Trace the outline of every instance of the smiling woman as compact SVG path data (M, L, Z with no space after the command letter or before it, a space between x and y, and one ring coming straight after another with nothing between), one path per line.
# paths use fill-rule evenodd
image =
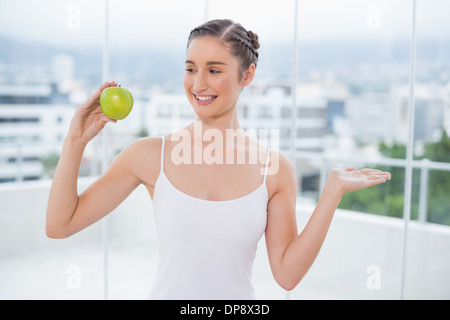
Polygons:
M234 110L239 95L243 88L249 85L253 80L258 59L258 52L259 44L257 35L250 31L246 31L241 25L225 19L226 20L212 20L192 30L188 40L186 58L186 71L184 79L184 85L187 96L197 115L202 118L202 112L206 112L205 108L198 108L205 106L222 105L220 112ZM208 108L206 115L210 115L214 108ZM238 82L236 87L235 78Z
M187 51L186 70L184 78L184 86L186 94L197 116L201 118L205 118L225 112L234 112L237 100L242 89L246 86L250 84L253 78L255 68L253 64L241 78L239 61L230 54L222 41L212 37L203 37L192 41Z
M295 173L291 161L277 150L272 150L265 146L257 147L265 153L265 162L223 163L176 163L171 156L177 143L173 138L178 132L166 136L142 139L132 143L118 155L109 168L80 196L77 192L77 177L82 155L88 142L96 136L108 122L114 122L99 111L99 96L105 88L118 86L115 82L106 82L94 95L77 109L72 120L55 174L48 203L46 233L51 238L63 238L73 235L107 215L120 204L141 184L145 186L153 200L155 218L160 247L160 261L150 296L154 299L254 299L254 293L251 275L259 239L265 234L266 246L273 277L283 289L292 290L304 276L314 261L321 247L338 204L345 193L383 183L390 179L390 174L377 170L335 169L331 170L322 195L307 226L298 235L296 219L296 188ZM252 138L240 128L236 104L242 89L251 83L255 75L259 45L256 34L229 20L212 20L191 31L186 52L186 70L184 78L185 93L198 119L181 130L189 133L189 144L202 153L211 146L200 138L208 131L220 132L223 138L231 130L244 137L236 142L226 139L222 141L225 152L243 150L247 154L252 152L245 141ZM268 174L270 164L280 161L274 174ZM198 121L202 124L199 136L195 125Z
M450 298L449 258L441 254L449 251L448 229L433 224L448 216L449 205L444 205L450 191L433 177L445 180L443 159L414 161L411 226L402 248L402 219L376 216L367 213L403 215L405 156L400 159L382 159L376 151L378 141L391 148L385 157L395 157L396 146L410 138L405 126L413 100L408 97L408 82L416 86L415 150L426 154L436 125L450 127L448 103L450 18L448 0L301 1L183 0L149 1L91 0L1 0L0 21L0 104L0 182L26 181L39 178L39 157L60 149L75 106L85 101L87 92L94 92L102 77L102 44L106 28L110 31L110 79L131 88L136 97L135 108L125 121L107 125L108 162L133 139L139 128L145 138L134 143L115 160L109 171L79 197L79 207L72 222L94 217L109 204L116 205L132 181L142 185L102 224L97 224L62 242L44 239L42 213L46 211L50 180L2 185L0 192L0 296L8 299L147 298L157 264L153 208L148 193L158 199L163 184L170 191L163 213L179 198L169 198L172 194L211 206L216 202L235 203L264 195L265 189L271 195L275 181L269 171L264 182L265 162L273 166L277 153L272 142L269 158L263 142L257 161L247 161L252 144L225 144L220 119L234 114L217 112L223 97L231 98L231 92L213 83L228 76L229 70L216 55L205 62L198 54L187 57L186 43L190 30L209 19L227 17L258 33L260 43L255 79L240 95L236 106L240 124L246 129L279 130L281 152L290 152L299 185L297 218L301 231L325 184L328 170L335 165L383 165L384 170L397 170L396 181L344 198L354 212L339 210L321 253L299 288L288 293L278 287L272 276L263 239L259 243L253 273L256 297L274 299L335 298L354 299L367 298L398 299L405 282L406 298ZM80 176L76 190L81 191L97 178L101 148L98 139L89 144L81 161ZM191 232L178 242L198 237L200 245L216 248L209 260L228 256L209 240L223 235L224 222L221 227L198 230L198 224L182 232ZM416 2L417 80L410 74L408 66L415 54L410 48L412 5ZM175 134L168 134L186 125L200 115L198 138L205 144L192 145L196 131L195 125L186 129L186 140L173 141ZM61 174L76 154L76 140L67 137L59 167ZM202 92L189 91L187 98L181 87L183 77L194 79L201 68L207 70L205 78L198 78ZM63 276L72 264L80 267L81 289L69 289ZM274 211L280 191L269 199L267 235L285 210ZM104 251L106 271L104 279L100 235L105 231L109 250ZM195 34L203 34L190 42L189 51L208 37L196 27ZM333 179L342 174L354 180L359 172L340 170L333 173ZM74 187L74 173L55 180ZM160 170L161 138L165 137L164 170ZM35 96L35 85L48 87L48 94ZM230 127L231 137L238 139L246 135ZM238 80L231 84L233 88L241 82L241 70L232 74ZM67 200L58 212L62 214L73 203ZM251 56L254 52L243 41L242 50ZM234 58L230 45L222 41L225 50ZM172 219L174 227L187 225L180 220ZM280 173L287 165L280 154ZM227 231L240 234L233 224ZM276 279L280 280L279 268L274 268ZM376 275L379 282L365 282ZM254 224L242 233L255 230ZM205 216L219 213L211 209ZM180 216L189 210L182 206ZM54 237L69 235L55 232ZM259 211L253 206L247 212ZM402 262L402 251L408 253ZM71 101L60 105L66 97Z

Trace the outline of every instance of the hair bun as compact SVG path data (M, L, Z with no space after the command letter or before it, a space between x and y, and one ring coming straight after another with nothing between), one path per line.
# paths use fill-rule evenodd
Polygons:
M250 40L253 48L254 50L258 50L260 47L259 38L258 40L258 35L252 31L248 31L247 33Z

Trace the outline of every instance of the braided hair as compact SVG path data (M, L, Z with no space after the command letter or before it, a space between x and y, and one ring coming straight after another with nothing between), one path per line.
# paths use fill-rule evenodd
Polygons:
M207 22L193 29L190 33L187 45L188 48L192 40L206 36L210 36L219 38L229 47L231 54L240 60L240 68L242 73L249 68L252 63L257 67L258 57L259 57L258 50L260 46L257 34L251 31L248 31L238 23L234 23L232 20L226 19L215 19Z

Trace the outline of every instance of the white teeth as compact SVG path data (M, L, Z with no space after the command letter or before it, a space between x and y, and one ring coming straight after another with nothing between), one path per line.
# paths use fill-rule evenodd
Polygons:
M208 101L213 99L217 97L215 96L199 96L195 95L196 99L202 101Z

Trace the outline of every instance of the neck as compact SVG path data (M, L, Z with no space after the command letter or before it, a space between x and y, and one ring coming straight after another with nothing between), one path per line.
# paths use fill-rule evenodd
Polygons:
M202 126L202 133L203 135L207 129L213 129L220 130L225 137L226 129L231 129L236 130L241 128L238 120L237 113L234 107L229 113L223 114L217 117L207 118L203 118L197 117L195 121L200 121Z

